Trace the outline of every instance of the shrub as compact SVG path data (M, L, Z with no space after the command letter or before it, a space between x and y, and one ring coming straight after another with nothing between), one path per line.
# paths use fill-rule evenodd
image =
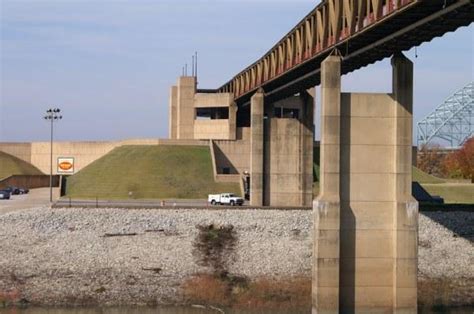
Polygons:
M451 153L444 159L443 166L445 174L451 177L458 177L468 179L470 179L473 184L474 182L474 137L470 137L464 144L460 149L456 151Z
M233 252L237 241L236 233L232 225L218 226L212 225L200 225L196 227L199 231L199 233L194 243L193 242L194 249L193 253L197 260L198 265L211 268L214 275L221 276L226 276L228 264L232 261Z

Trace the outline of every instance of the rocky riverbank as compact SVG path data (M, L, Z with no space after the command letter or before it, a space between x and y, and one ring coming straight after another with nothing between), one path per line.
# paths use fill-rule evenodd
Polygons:
M419 298L421 305L474 305L474 212L421 212L419 219L419 255L418 276Z
M134 210L112 209L58 209L38 208L0 215L0 298L40 305L118 305L173 304L186 302L186 290L193 275L212 272L212 262L206 264L203 258L202 246L196 245L203 238L197 226L231 226L232 238L230 244L218 244L225 249L221 252L226 274L252 280L267 278L283 281L299 278L295 283L306 292L311 278L312 224L312 211L242 210ZM420 215L419 255L420 296L427 302L437 303L438 299L428 300L430 287L445 286L451 290L455 285L457 291L446 293L441 300L450 305L473 304L474 250L472 239L474 214L465 212L440 213L434 212Z

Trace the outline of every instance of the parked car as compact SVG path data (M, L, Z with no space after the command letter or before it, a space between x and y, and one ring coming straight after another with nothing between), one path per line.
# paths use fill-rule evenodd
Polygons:
M16 187L14 186L10 186L5 189L5 190L10 192L11 195L27 194L29 191L29 189Z
M0 199L10 199L10 197L11 193L9 191L5 190L0 190Z
M20 194L28 194L29 193L29 189L25 188L19 188L20 192Z
M235 195L236 194L228 193L221 193L223 194L219 194L211 195L213 194L208 195L208 202L212 204L213 205L228 205L232 206L239 205L239 206L243 205L244 201L244 199Z

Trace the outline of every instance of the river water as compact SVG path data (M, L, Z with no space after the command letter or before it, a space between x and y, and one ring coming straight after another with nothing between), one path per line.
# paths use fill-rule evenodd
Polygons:
M287 310L283 311L273 310L259 310L255 311L243 310L227 310L223 311L218 309L185 307L155 307L151 308L143 307L137 307L135 308L75 308L71 309L55 308L28 308L24 309L12 308L0 308L0 314L157 314L206 314L210 313L243 314L285 314L289 313L294 314L309 314L311 310ZM466 308L447 308L436 310L427 310L421 311L418 313L434 313L457 314L474 314L474 307L468 307Z

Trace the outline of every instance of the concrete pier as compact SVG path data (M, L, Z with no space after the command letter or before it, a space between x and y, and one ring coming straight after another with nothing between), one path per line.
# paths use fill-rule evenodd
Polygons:
M314 98L305 91L297 95L272 103L264 103L264 94L259 90L251 99L251 167L250 171L251 181L250 195L251 205L258 206L311 206L312 202L313 167L313 134Z
M314 313L337 313L339 309L339 293L340 223L340 143L341 84L340 75L340 57L332 56L322 63L321 83L321 133L320 156L320 193L313 205L314 216L313 267L313 281L312 298Z
M194 123L195 119L194 104L194 98L196 91L196 79L197 78L193 77L184 76L179 78L177 88L177 109L176 113L177 117L176 122L177 120L176 133L177 139L194 139ZM173 93L173 89L171 92Z
M264 136L264 95L263 90L260 89L251 99L251 130L250 145L251 149L250 154L250 204L253 206L262 206L264 201L263 198L263 176L264 158L263 154Z
M411 62L402 55L397 55L392 59L393 71L393 93L386 94L341 93L340 72L340 57L331 55L322 63L321 176L321 193L313 204L315 226L313 276L313 313L346 313L391 312L417 313L417 203L411 198L412 91L413 81L413 67Z

